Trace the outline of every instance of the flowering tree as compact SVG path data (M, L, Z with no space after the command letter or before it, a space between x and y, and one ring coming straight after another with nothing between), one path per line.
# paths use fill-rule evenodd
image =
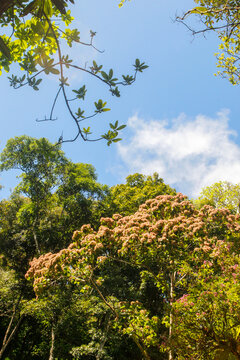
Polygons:
M199 266L192 269L190 285L187 293L175 302L174 307L174 331L173 342L177 359L240 359L240 288L239 284L240 274L240 267L239 246L235 247L234 243L221 240L216 242L212 241L196 249L199 253L198 257ZM202 259L201 264L199 260Z
M144 203L134 215L123 217L116 214L111 218L102 218L102 226L95 232L90 225L85 225L73 235L73 243L67 248L56 254L49 253L33 260L26 277L33 279L35 293L39 296L49 290L53 282L60 281L70 281L80 286L82 293L91 289L111 310L115 318L115 326L123 333L127 334L134 340L141 352L144 359L157 359L161 356L170 360L174 358L173 340L176 336L173 312L173 305L186 294L189 284L194 284L193 280L194 271L198 271L211 245L217 255L217 245L220 241L227 246L234 246L239 239L239 215L233 215L227 210L218 210L206 205L199 211L181 193L174 196L164 194ZM137 293L149 280L158 296L151 304L144 298L142 301L123 290L121 294L107 285L107 270L111 272L115 266L129 265L132 272L136 271L138 275L134 285ZM153 303L162 304L157 308Z

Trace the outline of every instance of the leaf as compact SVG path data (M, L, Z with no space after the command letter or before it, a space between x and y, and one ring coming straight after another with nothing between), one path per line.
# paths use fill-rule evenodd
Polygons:
M101 74L103 78L107 81L109 80L107 79L109 79L107 74L103 71L101 71Z
M50 59L48 63L47 62L47 66L49 66L53 64L54 60L55 59Z
M53 12L52 4L50 0L44 0L43 7L43 13L50 18L52 16Z
M39 85L42 81L42 79L38 79L35 84L35 85Z
M138 59L135 60L135 64L138 68L140 64L140 60Z
M63 0L52 0L52 2L60 12L61 14L66 15L66 13L65 4Z
M9 49L8 46L7 46L1 36L0 38L0 50L3 54L5 56L10 60L11 60L11 54Z
M34 0L28 4L23 10L20 15L21 16L25 16L27 15L34 10L37 6L37 0Z
M191 11L192 14L196 14L194 13L199 14L206 13L208 10L206 7L200 6L198 7L196 7L193 9Z
M119 131L125 128L127 125L122 125L116 129L118 130Z
M53 73L51 74L56 74L56 75L60 73L61 72L57 69L52 67L52 68L49 69L49 72Z
M83 128L83 132L88 135L89 134L91 134L90 129L90 127L86 128Z

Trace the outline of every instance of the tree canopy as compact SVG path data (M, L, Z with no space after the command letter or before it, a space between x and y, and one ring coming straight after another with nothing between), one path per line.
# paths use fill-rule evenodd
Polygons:
M201 192L199 197L193 202L200 207L207 204L213 206L217 208L227 208L234 213L239 213L240 195L240 184L233 184L229 182L225 181L221 181L209 186L203 188Z
M200 285L195 287L196 279L203 285L203 295L207 284L205 277L207 270L213 276L218 274L217 283L213 286L212 291L218 291L220 282L224 280L225 273L238 266L239 256L238 244L239 240L239 215L232 215L230 211L225 209L219 210L207 205L198 211L181 193L176 195L161 195L143 204L135 214L126 217L116 214L111 218L102 218L102 224L96 232L88 225L84 225L81 230L74 233L73 243L56 254L49 253L33 260L26 277L33 279L35 292L40 297L52 291L52 284L56 284L56 280L65 278L66 283L70 281L79 286L80 293L94 293L107 306L115 320L114 325L119 329L120 333L127 334L133 341L141 353L143 358L148 360L153 359L166 358L167 354L169 359L181 359L181 351L177 348L185 334L183 330L178 336L178 328L184 325L178 319L173 311L175 304L185 304L184 299L190 297L190 293L199 293ZM137 276L133 284L135 288L135 296L124 289L120 292L113 287L109 287L108 273L115 268L116 262L119 267L128 265ZM214 345L219 352L224 349L222 342L228 341L227 333ZM190 337L185 348L185 355L192 359L192 353L188 348L192 338ZM232 257L231 262L224 265L228 260L224 255L228 249L236 258ZM211 347L205 349L206 358L210 359L213 354ZM151 286L151 293L141 296L142 292L146 286ZM228 348L228 354L238 355L234 346ZM192 310L194 316L198 316L198 307ZM202 295L199 299L203 304L206 299ZM219 266L223 268L224 274L219 274ZM219 256L221 248L224 252L223 257ZM155 302L154 292L157 296L157 305ZM237 299L233 295L233 303ZM213 266L209 269L211 260ZM212 282L209 277L209 287ZM225 296L230 296L231 290ZM222 297L219 291L219 301ZM229 319L229 328L232 323ZM235 275L231 275L234 281ZM177 346L173 347L177 340ZM185 341L181 346L184 348Z
M234 85L239 84L239 77L240 73L239 60L240 43L239 36L240 32L239 21L239 14L240 10L238 1L236 0L228 1L230 0L194 0L197 6L187 12L182 16L177 19L183 22L192 32L193 34L206 33L210 31L217 32L220 41L219 50L216 54L218 62L217 66L219 69L218 74L228 79ZM195 29L190 25L188 23L188 16L197 16L200 20L202 27Z
M23 360L36 360L60 358L70 360L97 358L103 360L125 360L132 358L137 360L210 359L222 359L235 360L239 358L239 288L238 284L240 219L236 209L231 207L238 186L223 182L203 190L204 198L198 207L184 196L165 184L158 174L147 176L138 173L128 176L125 184L119 184L111 188L98 183L94 168L88 164L76 164L66 158L59 145L52 144L44 138L38 139L24 136L9 140L0 157L2 170L20 169L22 173L19 183L9 199L0 201L0 319L1 339L0 359L8 356L12 360L17 360L20 355ZM216 207L227 204L229 209Z
M121 184L111 187L112 208L114 209L115 213L119 213L123 216L130 215L137 211L140 205L144 203L147 200L163 194L176 194L175 190L170 187L170 186L165 184L162 178L160 178L158 174L154 172L153 176L144 176L143 174L135 173L137 174L129 175L126 179L126 184Z
M62 51L62 43L66 42L69 50L74 42L101 52L94 44L96 33L91 30L89 42L82 40L78 29L72 29L73 18L67 6L74 1L52 0L3 0L0 4L0 24L6 33L0 36L0 69L8 72L17 63L24 75L9 75L10 85L17 89L27 85L38 91L43 75L59 76L59 82L49 118L39 120L52 122L58 97L62 95L70 115L76 125L77 133L70 139L59 138L54 144L43 138L38 139L23 135L9 140L0 156L0 171L21 170L20 181L9 198L0 201L0 359L9 360L79 360L144 360L183 360L187 359L232 360L240 359L240 242L239 186L222 181L205 188L195 202L168 186L157 173L147 176L138 173L127 176L126 183L109 187L98 182L95 168L90 164L74 163L66 157L60 146L65 141L73 141L79 137L86 141L105 139L108 145L119 141L119 133L125 126L114 120L108 131L96 138L91 137L91 129L83 122L110 110L105 100L97 99L93 104L93 114L85 114L82 104L87 96L87 87L84 83L78 88L70 90L66 73L70 68L82 71L105 84L113 96L120 97L119 87L130 85L136 80L137 74L148 67L137 58L135 62L133 74L116 78L113 69L106 70L94 60L89 67L74 63L70 55ZM194 0L197 6L178 19L186 24L188 16L199 16L204 27L193 33L217 31L221 41L218 57L220 72L234 84L239 83L239 5L237 1ZM120 7L127 1L121 0Z

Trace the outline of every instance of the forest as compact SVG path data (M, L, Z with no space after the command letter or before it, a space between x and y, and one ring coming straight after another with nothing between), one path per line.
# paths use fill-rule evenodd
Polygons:
M126 126L117 120L109 123L108 129L95 136L95 129L83 123L110 111L105 100L99 99L93 102L93 112L86 116L82 106L74 108L73 103L81 104L85 101L87 87L72 88L71 76L67 77L66 72L69 68L85 73L107 87L114 99L120 97L120 90L135 84L149 66L137 57L133 65L133 72L117 78L113 69L105 70L94 59L90 67L76 65L64 50L63 41L68 50L75 43L102 52L94 45L95 31L90 31L90 43L80 40L80 32L67 26L74 20L68 7L74 10L74 0L3 0L0 4L0 26L7 32L0 35L0 70L8 72L13 68L19 74L9 76L10 86L16 89L28 86L38 92L43 77L46 82L49 76L59 76L57 90L53 98L49 117L36 121L49 123L55 120L56 103L61 99L76 130L68 137L62 134L52 142L46 137L16 136L9 139L0 154L0 173L18 173L18 182L8 197L0 199L0 360L201 360L240 360L240 184L220 180L203 187L197 198L184 195L166 182L157 171L149 175L136 172L127 176L125 181L112 186L99 182L95 167L87 163L72 161L63 150L63 144L79 141L83 144L104 141L109 149L122 140L121 135ZM235 0L194 0L194 7L175 19L194 34L210 32L216 33L220 41L218 57L218 75L228 79L233 86L239 84L240 18L239 2ZM200 19L201 29L192 28L187 21L194 16ZM120 1L119 8L127 6L127 1ZM68 96L69 87L74 94L74 99Z
M239 204L240 186L225 182L220 182L204 189L197 200L192 201L166 184L157 173L147 176L138 173L128 176L125 183L111 187L98 183L94 167L88 164L74 163L67 159L60 145L54 146L45 138L38 139L22 136L9 140L0 157L2 170L21 169L21 180L8 199L0 202L0 220L1 284L0 288L1 342L0 359L140 359L238 359L240 355L239 341L240 327L239 308L240 253L239 249L240 225Z

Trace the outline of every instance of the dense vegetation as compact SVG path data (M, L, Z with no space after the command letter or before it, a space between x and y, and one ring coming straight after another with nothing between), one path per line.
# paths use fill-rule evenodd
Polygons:
M140 174L135 174L128 177L125 184L119 185L112 188L98 184L94 168L87 164L75 164L66 158L59 145L55 146L45 139L36 139L24 136L9 140L0 157L2 170L20 169L21 173L21 180L8 199L0 201L0 209L1 293L0 298L1 306L1 342L3 343L0 358L8 356L12 359L43 359L49 357L50 347L50 336L53 318L57 317L57 330L58 338L54 349L55 357L67 359L72 357L69 352L76 347L87 346L93 341L92 352L98 351L99 334L91 334L91 330L97 332L98 321L106 316L104 307L95 294L91 297L80 297L76 287L68 284L52 297L36 301L31 282L25 280L25 274L29 267L29 262L33 257L51 252L55 253L61 249L69 246L74 230L80 229L82 225L89 223L96 229L100 226L100 218L111 216L118 211L123 215L137 211L139 205L149 198L166 193L175 194L175 190L164 184L163 180L156 174L147 177ZM127 276L121 279L121 272L115 267L116 276L121 283L128 281ZM118 286L113 277L112 283L117 290ZM116 345L120 346L119 341L115 339ZM90 320L87 315L88 311L91 315ZM69 312L65 310L69 306ZM118 352L117 348L112 351Z
M113 359L235 359L240 358L239 341L240 328L239 311L239 283L240 273L239 240L240 220L238 204L234 199L238 196L238 187L228 183L219 183L204 189L199 199L194 203L165 184L158 175L148 176L137 174L127 176L126 183L110 187L98 183L94 168L87 164L76 164L67 159L59 145L55 146L45 139L37 139L24 136L9 140L0 157L2 170L21 169L21 180L8 199L0 201L0 226L0 314L1 342L0 359ZM221 208L221 204L229 208Z
M109 110L100 98L93 105L93 114L85 116L83 109L77 106L73 111L69 104L72 99L67 94L68 80L64 72L71 67L85 72L106 84L113 96L120 97L118 86L131 85L147 66L136 58L133 74L115 78L112 69L106 71L94 61L88 69L72 63L68 54L61 54L60 39L65 41L70 48L73 42L92 47L95 33L91 31L89 43L80 42L79 30L68 28L73 19L63 0L3 0L0 4L0 25L10 31L0 37L0 69L8 71L13 63L17 63L24 72L23 76L13 75L9 78L11 86L18 88L27 85L37 91L42 80L40 75L59 75L59 83L49 120L53 120L56 99L61 95L76 126L76 134L70 139L59 138L54 145L44 138L36 139L25 136L10 139L0 157L0 171L20 170L21 180L9 198L0 201L0 359L20 360L66 360L70 359L123 360L199 359L220 360L240 359L240 246L239 185L220 182L204 189L198 200L191 201L170 187L156 174L149 176L135 174L128 176L125 183L110 187L98 183L93 165L71 162L60 149L62 141L73 141L80 136L85 141L92 141L90 127L82 127L79 123ZM185 23L189 15L199 15L204 28L192 32L218 31L221 42L218 58L219 72L234 84L239 83L239 1L194 0L198 5L177 20ZM125 126L115 122L110 124L110 129L98 138L107 140L107 145L120 140L118 134ZM73 90L77 100L84 101L86 93L86 85ZM62 26L56 25L55 17Z

